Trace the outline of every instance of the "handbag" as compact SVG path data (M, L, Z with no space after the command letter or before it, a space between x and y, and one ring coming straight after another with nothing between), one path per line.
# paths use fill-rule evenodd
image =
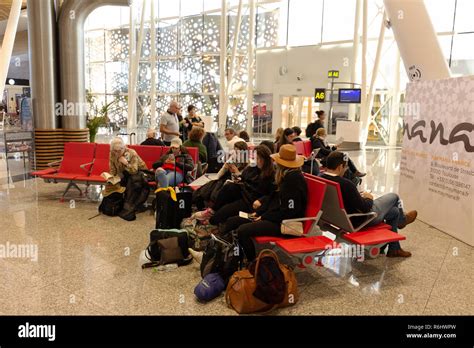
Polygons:
M230 279L227 287L225 296L227 305L240 314L244 314L270 311L276 308L284 307L292 305L297 302L299 297L296 278L291 269L286 265L280 263L277 255L269 249L265 249L260 252L255 262L255 266L248 269L235 272ZM259 278L260 265L261 260L266 257L272 257L283 274L285 285L285 291L283 299L280 303L268 303L261 300L262 296L258 298L254 295L257 291L258 283L263 283ZM254 268L254 274L250 271Z
M300 221L291 221L285 222L283 221L281 225L281 232L282 234L296 236L301 237L304 233L303 223Z

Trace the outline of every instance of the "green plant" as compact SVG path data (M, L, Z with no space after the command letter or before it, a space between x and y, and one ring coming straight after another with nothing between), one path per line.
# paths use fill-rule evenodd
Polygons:
M110 107L118 100L114 100L107 104L103 105L99 108L96 104L95 97L88 91L86 91L86 99L89 105L89 111L86 113L87 117L87 125L89 132L90 142L94 142L99 128L107 125L109 121L108 114Z

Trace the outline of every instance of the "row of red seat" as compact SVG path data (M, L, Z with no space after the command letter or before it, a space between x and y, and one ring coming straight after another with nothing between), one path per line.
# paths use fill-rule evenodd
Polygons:
M304 221L304 236L296 238L274 237L257 237L253 240L258 244L272 244L290 255L299 258L302 266L310 267L315 265L316 260L333 247L333 241L327 237L321 234L321 227L334 233L347 242L363 246L370 257L375 257L379 255L381 247L387 243L404 240L405 237L390 230L390 226L383 223L370 227L364 227L376 217L376 213L356 214L347 214L345 209L339 184L335 182L305 173L308 196L305 218L284 221L284 223L291 221ZM366 222L358 227L353 227L350 217L355 216L366 216Z
M293 144L296 148L297 154L305 156L306 158L310 157L313 150L312 147L311 141L309 140L304 140L302 141L298 141L293 143Z
M104 172L109 172L110 144L104 144L71 142L64 145L64 155L62 159L59 163L51 163L51 166L56 165L60 167L42 170L33 172L32 175L40 177L46 181L55 183L62 182L68 183L62 199L71 187L76 187L82 193L77 184L96 185L102 185L107 181L100 175ZM152 164L158 160L162 155L169 151L169 147L163 146L130 145L129 148L134 149L137 153L144 161L148 169L152 170ZM187 149L195 164L197 163L199 154L197 148L192 147ZM196 168L193 173L195 176Z

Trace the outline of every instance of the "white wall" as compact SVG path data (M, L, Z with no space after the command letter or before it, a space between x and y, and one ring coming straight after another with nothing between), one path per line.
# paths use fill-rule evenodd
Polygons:
M275 132L281 123L281 96L314 96L314 88L328 88L331 80L327 78L328 70L340 70L340 76L335 82L350 82L350 74L352 55L352 44L347 45L315 46L294 47L289 49L265 50L258 50L257 55L256 84L256 93L273 93L273 127L272 132ZM286 66L288 71L286 75L280 76L280 67ZM328 111L330 102L326 102L324 110ZM301 81L296 80L298 75L303 76Z

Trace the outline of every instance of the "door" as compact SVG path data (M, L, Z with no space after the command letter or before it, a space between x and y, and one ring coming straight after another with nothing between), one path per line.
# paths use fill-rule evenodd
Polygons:
M281 111L282 119L281 128L287 128L297 126L302 127L304 135L304 130L307 126L313 119L313 115L315 111L319 110L320 105L319 103L315 103L313 97L309 96L283 96L281 99Z

